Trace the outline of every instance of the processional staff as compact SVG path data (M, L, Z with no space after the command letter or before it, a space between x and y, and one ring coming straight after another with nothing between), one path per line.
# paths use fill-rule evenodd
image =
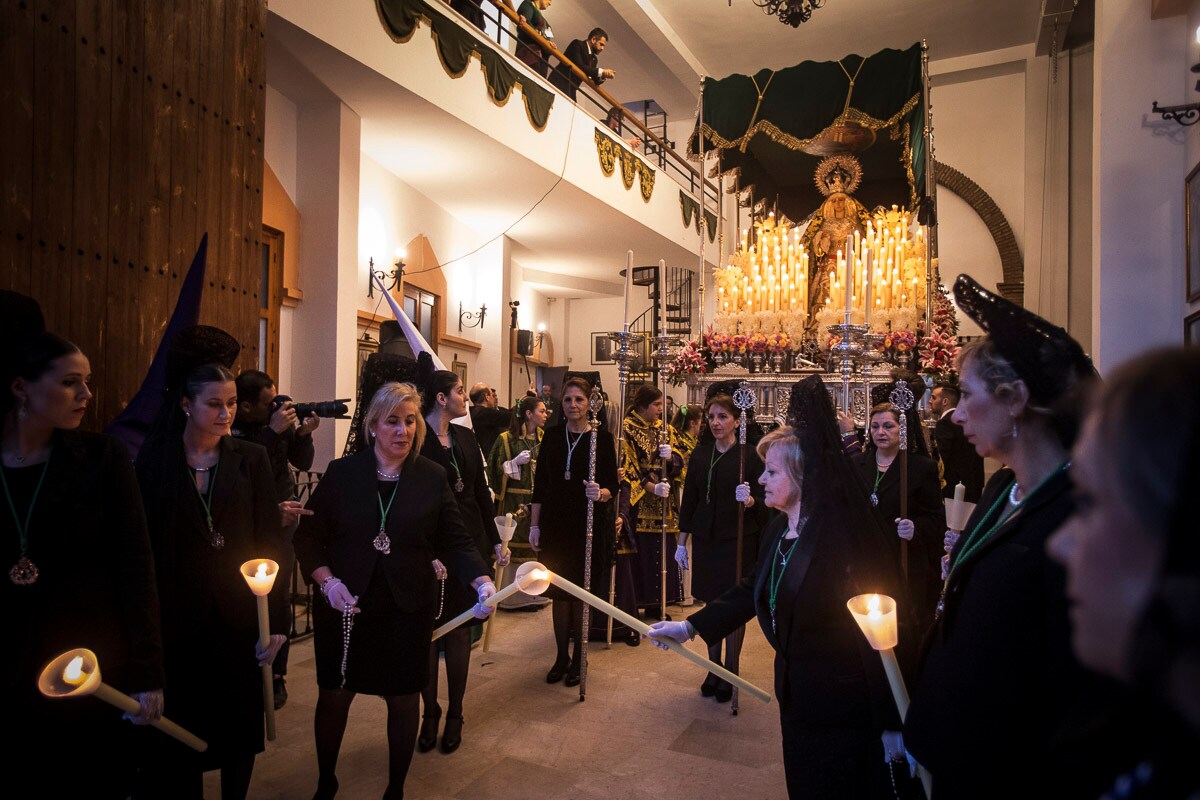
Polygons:
M740 410L738 434L739 453L738 470L738 487L745 483L745 456L748 422L747 411L753 407L755 398L754 393L747 381L741 381L738 389L734 393L733 398L734 405ZM735 570L735 583L742 579L743 571L744 518L746 503L739 500L737 514ZM736 670L740 664L740 651L746 626L741 626L735 636L735 645L732 653L727 653L730 662ZM731 703L731 713L737 716L739 709L739 689L734 685Z
M913 393L904 380L897 380L894 388L889 395L889 401L898 411L900 431L899 459L900 463L900 516L904 519L908 519L908 411L913 407L915 398ZM901 539L901 564L904 581L908 582L908 540Z
M596 458L599 423L598 414L603 405L603 400L599 387L594 387L589 398L589 423L591 431L589 450L588 475L587 480L589 485L595 483L596 473ZM588 669L588 648L591 605L583 603L580 640L576 645L580 654L580 679L579 690L581 702L585 700ZM584 591L590 594L593 553L594 511L595 500L589 497L587 502L585 552L584 567Z

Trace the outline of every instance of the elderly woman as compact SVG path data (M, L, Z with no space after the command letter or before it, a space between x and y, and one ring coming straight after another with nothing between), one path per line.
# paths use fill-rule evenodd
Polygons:
M958 305L988 333L987 340L964 349L959 361L962 397L952 417L979 453L1008 465L992 477L951 556L940 616L929 635L923 667L914 685L904 736L908 749L932 774L935 797L1013 797L1029 793L1029 776L1038 776L1041 796L1097 797L1105 786L1095 783L1094 763L1123 764L1126 730L1117 721L1125 708L1111 689L1083 669L1071 654L1063 570L1046 557L1046 539L1074 512L1070 451L1080 424L1083 394L1095 375L1080 346L1062 329L989 292L966 276L959 276L954 288Z
M1124 365L1112 374L1084 428L1072 455L1076 513L1048 542L1051 556L1066 567L1074 653L1086 666L1141 691L1162 720L1142 729L1134 767L1096 762L1097 771L1111 781L1108 797L1195 797L1200 788L1193 761L1200 738L1200 541L1193 519L1195 504L1189 490L1200 482L1195 456L1200 445L1200 350L1162 350ZM1162 420L1174 421L1173 436L1162 436Z
M296 551L305 574L318 584L329 605L317 604L314 613L316 662L319 691L314 725L319 773L317 797L333 797L337 790L336 763L351 704L358 692L384 697L388 712L389 783L385 797L400 798L417 737L419 693L428 684L431 635L439 604L439 591L433 561L440 560L453 576L477 592L476 617L485 617L490 610L481 603L495 591L486 567L463 523L461 512L443 468L419 455L425 435L420 396L411 384L387 383L375 392L364 419L364 433L371 447L331 463L308 505L314 516L303 519L295 537Z
M898 753L899 719L878 655L870 648L845 607L848 598L868 592L894 595L897 582L892 543L878 525L841 453L832 407L820 379L814 376L794 386L788 423L764 437L757 448L765 466L759 479L765 505L782 511L763 531L756 571L684 621L652 624L650 637L685 642L698 634L711 647L755 617L775 652L776 692L780 707L785 772L789 797L854 798L892 798L885 748Z
M898 459L900 448L900 413L890 404L879 404L871 410L868 429L868 448L851 459L869 492L870 502L881 515L884 527L912 545L907 560L908 596L913 605L919 636L931 625L942 585L940 568L946 522L937 465L932 459L914 450L907 455L907 515L901 516L901 465ZM910 442L922 436L919 429L910 429Z
M0 361L1 485L6 501L0 514L4 577L0 583L5 655L0 661L0 684L15 728L6 745L5 794L12 797L67 796L128 797L135 770L145 759L131 743L130 728L110 707L95 701L55 702L40 695L36 682L43 665L66 650L85 646L96 653L106 682L136 696L143 708L135 721L148 722L161 714L164 681L153 561L138 487L126 449L110 437L78 430L92 397L90 361L75 345L51 333L40 332L40 314L30 301L0 292L0 305L14 322L13 306L25 305L29 315L5 336L6 348ZM86 746L70 748L70 769L63 769L64 731L73 742L86 742Z

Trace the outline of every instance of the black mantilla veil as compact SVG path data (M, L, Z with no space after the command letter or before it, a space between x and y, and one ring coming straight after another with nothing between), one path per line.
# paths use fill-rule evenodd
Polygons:
M899 576L899 538L887 533L877 512L868 501L869 490L842 450L832 397L820 377L813 375L793 384L785 422L797 436L804 459L803 482L801 489L802 514L808 516L808 524L819 525L825 535L836 535L851 538L856 556L856 582L863 590L887 594L895 599L900 610L900 649L903 655L913 656L919 643L912 640L915 634L913 609Z
M386 352L376 352L369 356L360 377L356 404L351 426L343 452L343 456L352 455L367 447L367 436L363 427L368 407L374 395L380 387L389 382L416 383L418 372L418 361L403 355Z

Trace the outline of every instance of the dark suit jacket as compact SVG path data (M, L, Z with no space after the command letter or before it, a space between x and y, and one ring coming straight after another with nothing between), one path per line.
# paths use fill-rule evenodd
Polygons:
M1095 798L1107 788L1097 776L1112 774L1137 751L1129 739L1145 728L1128 721L1133 713L1118 688L1084 669L1072 655L1064 569L1046 556L1046 540L1074 511L1069 475L1061 472L1027 500L986 543L958 565L950 577L943 616L927 637L927 650L918 680L909 684L913 699L905 725L904 742L915 758L932 772L936 798L1004 798L1029 795L1029 775L1039 775L1038 795L1046 797ZM969 532L1008 488L1014 474L1006 468L992 477L968 525Z
M775 653L775 689L784 725L899 731L900 722L879 655L871 649L845 606L849 598L869 591L894 595L895 589L883 575L893 572L889 553L866 554L853 547L853 538L837 526L827 525L825 514L817 514L804 528L779 592L777 614L778 634L772 628L768 602L768 577L781 540L789 525L786 516L775 517L763 530L755 576L746 579L688 618L700 636L711 646L756 616Z
M495 442L504 431L508 429L513 413L510 409L479 406L472 406L469 411L470 418L478 445L484 454L490 454Z
M576 39L571 42L563 52L567 59L573 63L583 71L594 84L601 84L605 80L598 65L598 57L591 52L585 40ZM553 82L573 100L576 98L577 90L581 82L565 63L560 63L553 76Z
M451 424L449 430L464 485L464 492L453 494L462 512L462 522L486 563L493 555L493 548L501 542L495 522L495 507L487 484L486 471L480 446L472 431L462 426ZM457 478L455 469L437 437L430 431L424 440L421 455L442 467L445 472L448 487L452 487Z
M930 624L942 585L941 574L941 558L944 554L944 537L946 529L944 503L940 492L937 465L930 459L915 452L908 455L908 518L914 522L916 530L908 549L908 595L915 606L917 629L923 634ZM876 508L881 517L884 529L894 536L896 531L895 519L900 517L900 465L898 456L881 479L876 493L880 502ZM855 456L851 460L869 490L874 484L876 469L874 448ZM897 556L900 541L896 536Z
M302 519L293 542L305 577L310 583L313 570L325 565L357 596L365 592L378 563L382 568L400 610L410 612L437 600L437 584L431 564L436 557L466 585L479 576L489 573L463 523L462 515L442 467L421 456L405 463L386 528L392 543L390 555L384 555L371 546L379 530L380 517L375 455L370 448L331 462L307 506L315 515Z
M943 477L945 484L942 490L943 497L953 498L955 486L960 482L965 486L965 498L967 502L978 503L984 484L984 460L966 438L961 426L951 421L952 414L947 413L937 421L934 432L934 439L938 455L943 465Z

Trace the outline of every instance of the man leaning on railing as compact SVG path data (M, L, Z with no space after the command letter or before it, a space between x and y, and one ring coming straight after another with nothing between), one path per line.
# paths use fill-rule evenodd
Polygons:
M607 45L608 35L603 29L597 27L590 32L586 41L577 39L572 41L563 53L566 59L577 66L592 82L598 85L609 79L615 78L616 74L613 69L601 69L598 65L598 56ZM574 101L581 81L571 70L568 63L560 63L552 77L552 82Z
M519 59L543 78L547 77L549 70L549 62L542 53L540 44L523 28L518 31L516 54ZM554 0L523 0L517 11L519 16L547 40L552 41L553 34L547 21L542 12L550 8Z

